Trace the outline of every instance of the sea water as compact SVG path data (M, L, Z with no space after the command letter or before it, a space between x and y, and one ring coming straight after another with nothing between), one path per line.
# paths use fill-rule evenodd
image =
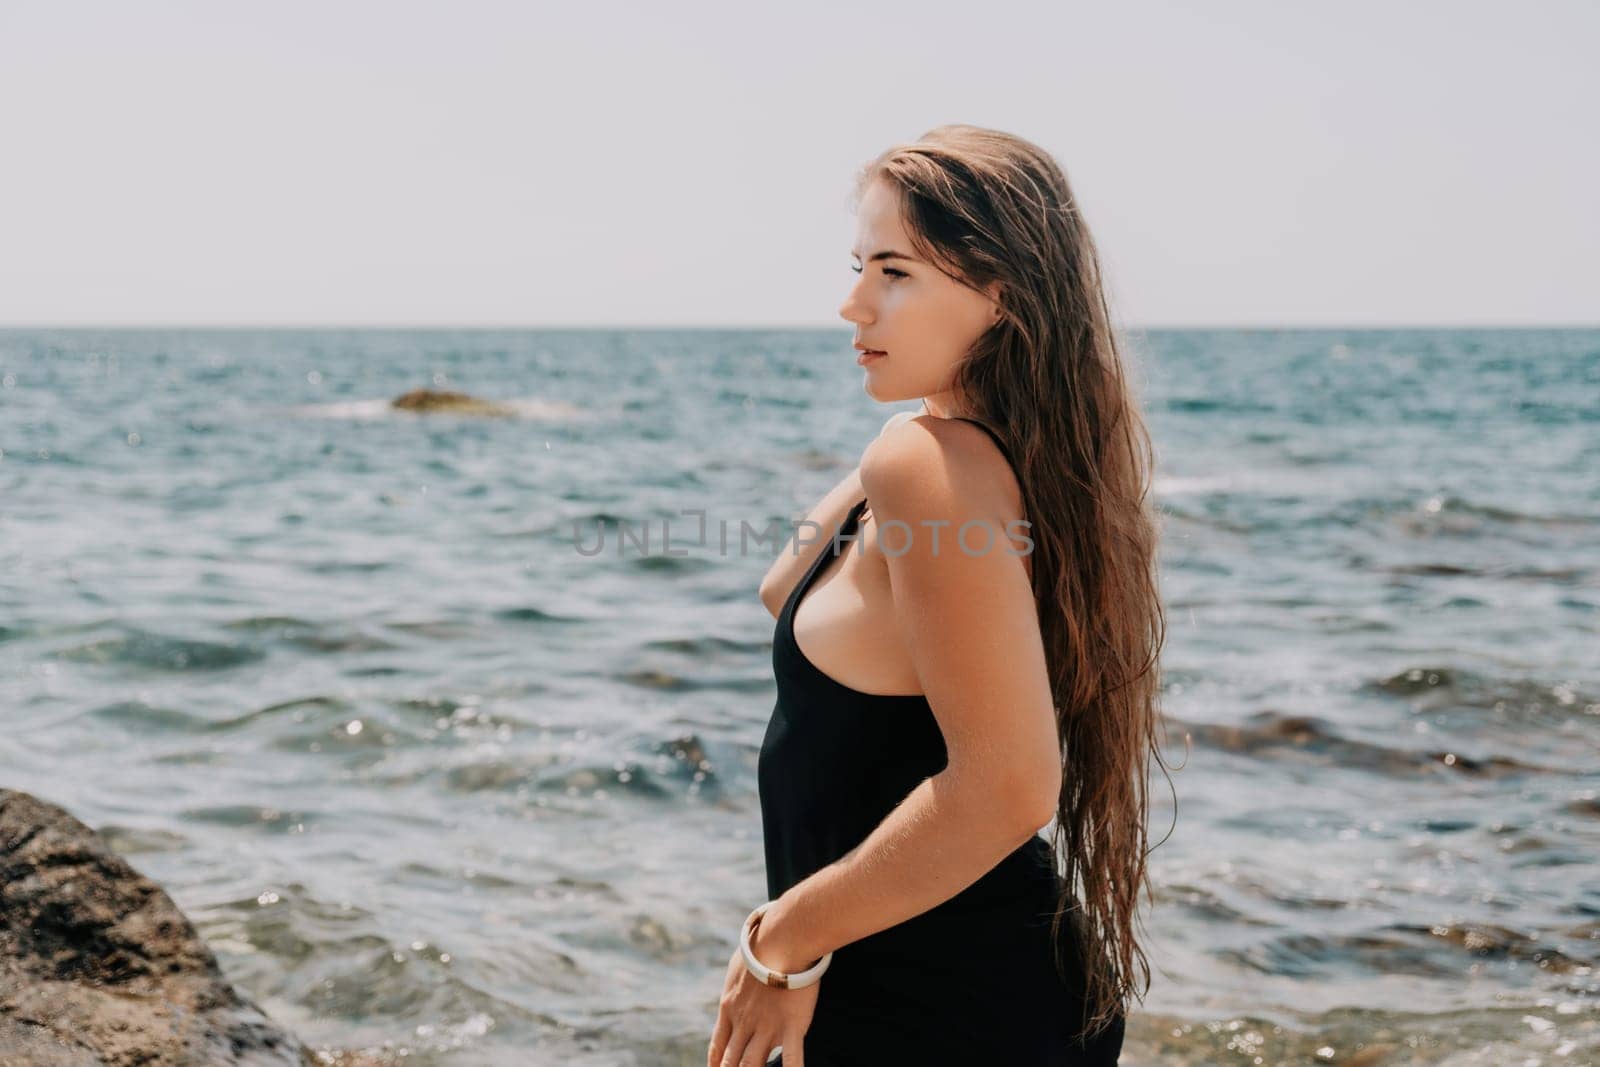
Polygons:
M4 331L0 348L0 783L62 805L101 832L190 915L238 989L315 1046L372 1049L411 1064L702 1064L739 923L764 894L755 759L773 697L770 617L755 592L778 546L739 537L792 521L850 469L892 411L865 395L847 329L802 331ZM1153 901L1142 916L1153 983L1131 1015L1124 1063L1583 1063L1600 1056L1596 993L1600 914L1600 331L1131 331L1125 353L1156 443L1170 774L1150 780ZM505 407L499 416L397 411L390 399L415 388L462 391Z

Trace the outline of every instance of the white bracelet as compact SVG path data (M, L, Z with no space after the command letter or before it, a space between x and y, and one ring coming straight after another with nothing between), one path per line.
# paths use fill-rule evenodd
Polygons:
M744 922L740 943L741 954L747 970L766 985L776 988L796 989L805 987L817 982L830 964L833 955L831 951L824 955L818 963L806 970L792 974L788 974L770 969L755 958L751 945L752 934L760 918L773 902L769 901L755 908Z

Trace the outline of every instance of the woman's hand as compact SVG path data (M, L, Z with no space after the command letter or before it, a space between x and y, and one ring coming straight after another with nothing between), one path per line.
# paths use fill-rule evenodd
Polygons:
M707 1067L764 1067L773 1048L783 1046L782 1067L803 1067L803 1038L811 1023L822 980L798 989L775 988L762 983L745 967L741 953L736 949L730 962L707 1060Z

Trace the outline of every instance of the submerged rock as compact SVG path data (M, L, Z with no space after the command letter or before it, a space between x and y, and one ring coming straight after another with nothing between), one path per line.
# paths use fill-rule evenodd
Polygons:
M457 392L423 388L409 391L391 401L391 406L396 409L426 413L435 412L491 416L508 416L516 414L512 408Z
M269 1019L225 981L215 956L167 894L112 851L100 835L59 807L22 792L0 789L0 1064L51 1067L246 1065L253 1067L311 1067L325 1061Z

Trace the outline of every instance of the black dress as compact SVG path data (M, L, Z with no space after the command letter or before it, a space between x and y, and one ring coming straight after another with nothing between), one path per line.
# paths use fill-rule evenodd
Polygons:
M806 1067L877 1067L893 1063L1070 1067L1117 1064L1123 1040L1123 1018L1085 1042L1079 1038L1083 1021L1083 970L1080 956L1068 953L1065 979L1055 970L1049 927L1060 884L1049 841L1037 834L966 889L921 915L838 948L820 983L816 1010L804 1043ZM851 541L833 540L795 585L776 622L773 656L778 698L760 749L758 776L769 900L856 847L920 782L944 769L948 759L942 735L925 696L873 695L842 685L809 662L795 642L792 621L797 606L816 577ZM863 499L849 511L840 534L854 533L867 502Z

